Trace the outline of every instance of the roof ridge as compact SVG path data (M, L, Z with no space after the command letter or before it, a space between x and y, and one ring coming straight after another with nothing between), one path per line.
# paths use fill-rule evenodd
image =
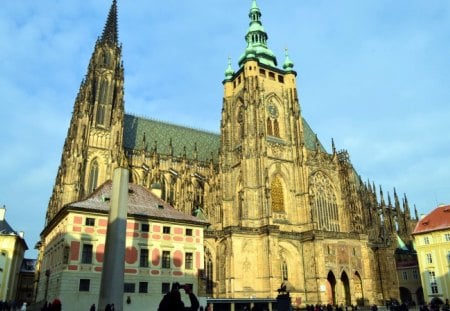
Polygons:
M143 119L150 121L161 123L169 125L180 128L193 130L199 132L216 135L220 135L220 133L218 132L212 132L214 131L199 128L195 128L187 125L178 124L168 121L154 118L143 115L134 114L134 113L125 112L125 115L128 115L132 117Z

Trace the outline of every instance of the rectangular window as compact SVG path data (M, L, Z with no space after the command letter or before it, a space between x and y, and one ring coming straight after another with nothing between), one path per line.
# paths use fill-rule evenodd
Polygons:
M87 217L85 220L85 225L88 226L95 226L95 219L93 218Z
M124 293L134 293L135 291L135 283L124 283Z
M186 229L186 236L192 236L192 229Z
M148 282L139 282L139 293L148 293Z
M163 234L170 234L170 227L168 226L163 226Z
M142 223L141 226L141 231L144 232L149 232L149 224L146 224Z
M444 239L446 242L450 242L450 233L445 233L444 238Z
M162 268L164 268L169 269L170 267L170 251L163 251L162 254Z
M80 279L79 282L79 291L82 292L88 292L90 289L90 279Z
M430 243L429 238L430 237L424 237L424 244L428 245Z
M148 249L141 249L140 252L140 267L149 267L149 253Z
M447 254L447 261L450 265L450 251L448 251Z
M417 269L413 269L412 272L413 278L414 280L418 280L418 270Z
M92 256L93 246L90 244L83 244L82 253L81 263L84 264L91 264L92 262Z
M439 292L435 275L435 272L433 271L429 271L428 274L429 274L429 278L431 293L434 294L438 294Z
M186 253L185 256L185 269L191 270L192 268L193 270L193 253Z
M408 275L407 271L402 271L402 276L403 280L408 280Z
M161 293L164 294L168 293L169 291L170 293L170 283L162 283L161 289Z
M433 263L432 254L431 253L427 253L426 255L427 259L427 263L429 264Z

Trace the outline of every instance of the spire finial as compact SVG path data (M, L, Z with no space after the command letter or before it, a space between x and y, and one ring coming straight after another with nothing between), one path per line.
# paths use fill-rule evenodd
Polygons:
M117 14L117 4L116 0L113 0L104 29L102 34L101 41L109 43L116 44L118 43L118 35Z
M261 11L257 5L256 0L252 0L252 5L248 16L250 19L249 28L245 37L246 43L247 41L247 46L243 54L240 58L238 63L241 68L246 60L251 59L256 60L263 64L274 67L278 66L277 65L277 61L275 56L273 52L268 48L267 44L268 36L264 29L262 25L261 18Z
M232 58L228 57L228 65L226 70L225 71L225 80L229 80L233 77L234 73L234 69L233 71L231 64L231 59Z
M292 71L294 66L294 64L289 57L288 48L285 48L285 60L283 65L283 69L287 71Z

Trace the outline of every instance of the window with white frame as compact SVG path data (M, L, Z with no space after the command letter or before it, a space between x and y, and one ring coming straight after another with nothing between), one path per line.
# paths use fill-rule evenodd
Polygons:
M79 282L79 291L88 292L90 289L90 279L80 279Z
M450 233L445 233L444 235L444 239L446 242L450 242Z
M162 268L169 269L170 269L170 251L163 251L162 254Z
M434 271L428 271L429 277L429 282L432 295L433 294L437 294L439 293L438 286L436 278L435 273Z
M426 260L428 264L434 263L433 262L432 254L431 253L427 253L426 256Z
M185 269L191 270L192 268L193 270L193 253L189 252L188 251L185 255Z
M149 250L147 249L141 249L140 252L140 267L149 267Z
M429 237L427 236L425 236L423 240L425 245L426 245L430 244Z
M83 244L81 262L83 264L90 264L92 263L93 251L93 245L91 244Z

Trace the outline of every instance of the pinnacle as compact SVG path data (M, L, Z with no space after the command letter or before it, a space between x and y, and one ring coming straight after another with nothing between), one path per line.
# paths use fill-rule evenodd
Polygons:
M108 16L103 32L101 39L102 42L112 43L113 44L117 44L118 42L118 35L117 14L117 5L116 0L113 0Z

